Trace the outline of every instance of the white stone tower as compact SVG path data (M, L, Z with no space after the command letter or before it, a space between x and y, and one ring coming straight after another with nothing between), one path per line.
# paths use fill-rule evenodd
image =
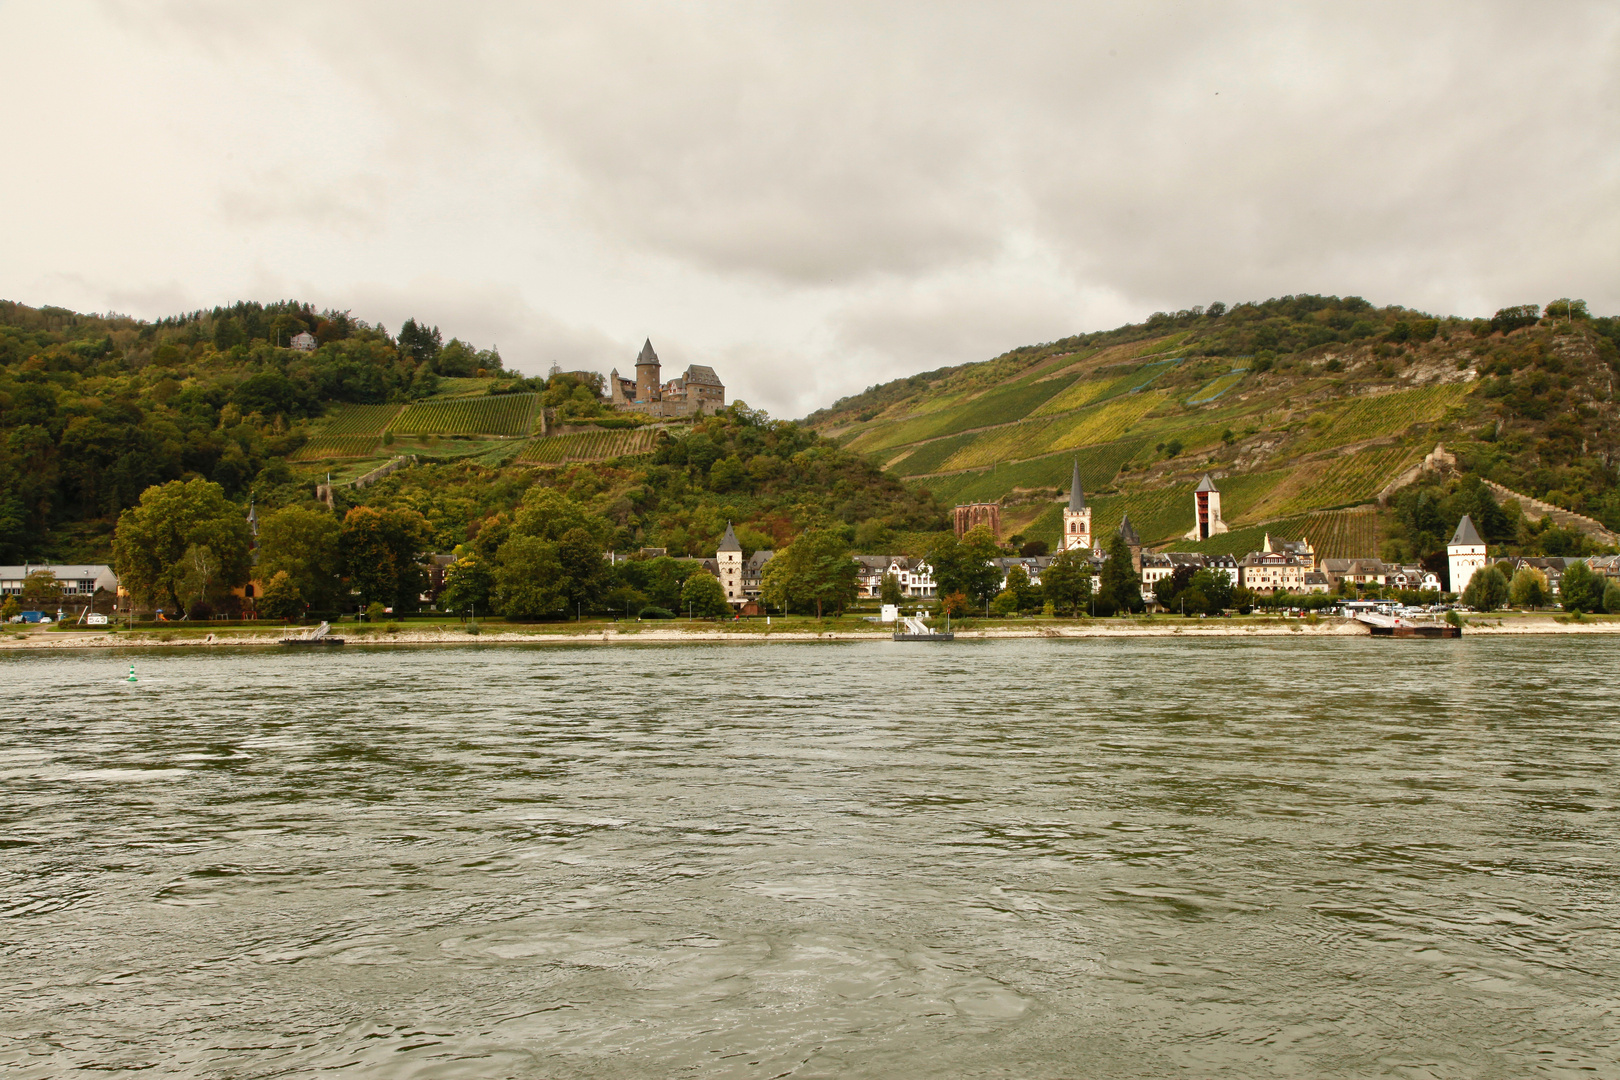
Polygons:
M1228 532L1228 527L1224 522L1221 511L1221 495L1209 474L1205 473L1194 492L1195 504L1195 522L1193 528L1183 538L1194 541L1207 540L1212 536Z
M716 556L720 580L728 602L735 605L741 605L746 601L742 581L742 548L735 535L729 520L724 535L717 549Z
M1473 574L1486 565L1486 545L1471 520L1471 516L1464 514L1453 537L1447 546L1450 585L1451 591L1460 595L1466 588Z
M1085 502L1077 459L1075 459L1073 470L1069 502L1063 513L1063 533L1060 547L1061 551L1089 549L1092 545L1092 512Z

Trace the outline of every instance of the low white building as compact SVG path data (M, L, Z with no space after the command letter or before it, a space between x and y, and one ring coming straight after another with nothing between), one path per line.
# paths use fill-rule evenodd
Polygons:
M99 588L110 594L117 594L118 578L109 566L102 564L55 564L43 563L8 566L0 566L0 596L20 596L27 576L44 571L53 574L60 585L64 597L92 597Z

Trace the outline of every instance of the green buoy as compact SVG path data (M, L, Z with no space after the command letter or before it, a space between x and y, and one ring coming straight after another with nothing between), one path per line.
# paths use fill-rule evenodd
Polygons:
M133 662L131 662L130 671L127 682L134 683L138 681L135 672L135 666Z

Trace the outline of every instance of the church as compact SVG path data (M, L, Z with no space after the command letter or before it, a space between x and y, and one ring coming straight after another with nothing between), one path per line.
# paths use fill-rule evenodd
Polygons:
M648 338L635 362L635 379L622 378L615 367L608 379L609 403L616 409L660 418L693 416L701 413L711 415L725 408L725 388L712 368L704 365L689 365L684 375L661 383L659 359Z

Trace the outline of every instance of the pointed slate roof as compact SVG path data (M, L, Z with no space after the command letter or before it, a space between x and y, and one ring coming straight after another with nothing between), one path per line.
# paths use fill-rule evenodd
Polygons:
M1209 473L1206 472L1194 492L1218 492L1218 489L1212 480Z
M1140 539L1135 529L1130 525L1128 513L1123 515L1118 532L1126 541L1128 545L1135 546L1140 545Z
M1076 512L1085 509L1085 501L1077 457L1074 462L1068 510Z
M651 345L650 338L645 341L643 348L637 358L636 362L638 365L645 364L659 365L659 358Z
M724 535L716 551L718 552L729 551L739 551L743 550L735 535L731 524L729 520Z
M1477 531L1469 515L1464 514L1449 545L1458 545L1481 546L1485 543Z

